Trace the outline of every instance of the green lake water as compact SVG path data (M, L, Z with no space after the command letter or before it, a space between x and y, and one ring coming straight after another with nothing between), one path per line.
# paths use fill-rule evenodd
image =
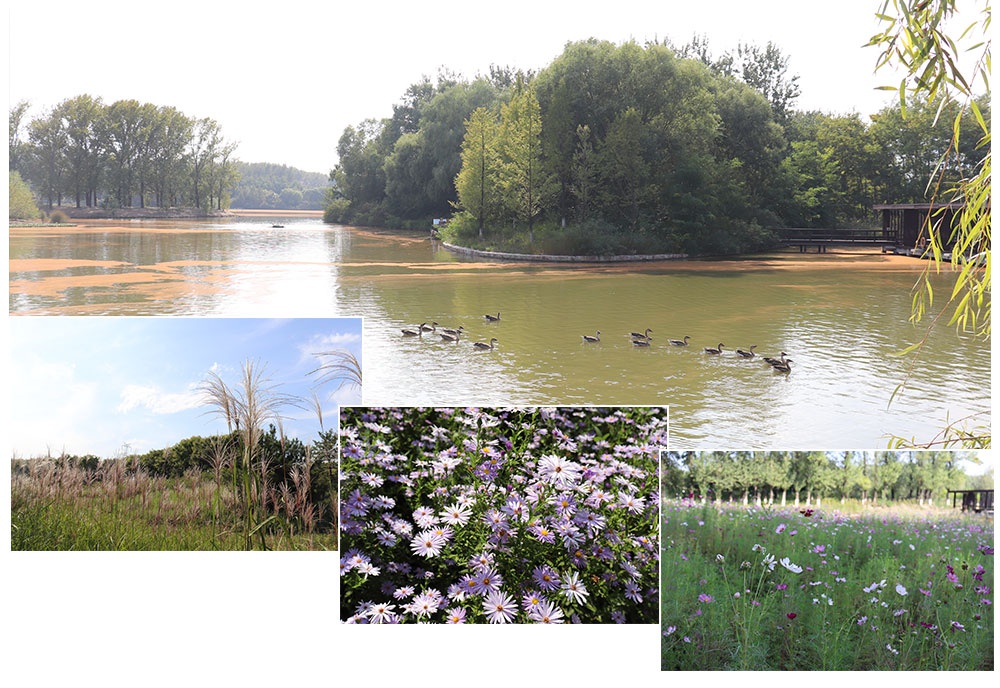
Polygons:
M458 258L424 234L327 226L315 219L94 223L66 230L17 230L10 235L10 312L17 315L157 315L215 317L364 317L364 403L372 405L670 405L672 448L840 449L885 447L890 435L929 441L946 423L977 413L979 426L990 424L990 345L941 325L930 332L918 358L897 356L899 351L926 336L927 327L909 323L911 289L923 264L907 258L888 265L879 253L810 255L778 254L759 260L572 265L488 262ZM784 350L793 360L791 374L776 373L758 359L743 360L732 352L756 344L757 354L773 356ZM434 321L466 332L456 345L431 332L419 338L403 337L400 329ZM652 328L652 346L634 348L627 333ZM499 340L494 351L476 352L471 342ZM939 295L948 292L951 275L934 278ZM669 346L667 338L691 337L689 347ZM725 344L722 356L704 354L703 347ZM601 332L600 343L584 343L581 335ZM502 319L491 324L482 316L499 312Z

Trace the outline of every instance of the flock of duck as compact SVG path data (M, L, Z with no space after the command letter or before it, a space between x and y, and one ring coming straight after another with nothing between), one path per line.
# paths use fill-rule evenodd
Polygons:
M464 331L464 325L457 328L442 328L438 330L438 324L436 321L429 324L425 322L415 328L405 328L401 330L404 337L422 337L425 332L433 334L438 334L445 342L458 343ZM473 348L479 351L492 351L499 340L494 337L488 343L479 341L473 342ZM499 311L495 316L490 314L484 315L484 319L488 322L496 322L501 320Z
M445 342L458 343L464 331L464 327L438 329L438 322L424 323L414 328L404 328L401 333L405 337L422 337L424 333L438 334ZM778 358L770 357L759 357L774 370L781 373L790 373L792 360L782 351ZM652 329L646 328L644 332L630 332L628 335L634 347L650 347L652 343ZM492 351L499 340L493 336L488 343L480 341L473 342L473 349L480 351ZM735 349L735 354L742 359L753 359L757 357L755 344L746 349ZM720 342L717 347L703 347L705 355L723 356L725 345ZM669 345L680 347L689 347L690 336L686 335L681 339L667 339ZM594 335L581 335L583 343L587 344L600 342L601 331L597 330ZM482 317L489 323L501 321L501 315L499 311L495 316L489 313Z
M775 371L783 373L790 373L792 361L785 352L781 352L778 358L770 357L759 357L766 363L772 367ZM638 347L648 347L652 345L651 329L647 328L643 333L633 332L629 333L632 345ZM752 359L757 357L755 350L758 346L754 344L747 349L735 349L735 354L739 357L745 359ZM719 343L717 347L704 347L703 352L708 355L722 356L725 344ZM673 346L682 347L689 346L690 336L686 335L681 339L667 339L668 343ZM582 342L587 343L599 343L601 333L598 329L594 335L582 335Z

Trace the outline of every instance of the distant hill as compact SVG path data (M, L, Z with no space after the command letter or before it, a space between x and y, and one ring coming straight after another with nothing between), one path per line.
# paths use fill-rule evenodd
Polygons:
M253 163L237 162L235 166L241 178L232 192L231 208L240 209L320 210L324 208L327 189L332 185L327 174L303 171L289 166L270 163Z

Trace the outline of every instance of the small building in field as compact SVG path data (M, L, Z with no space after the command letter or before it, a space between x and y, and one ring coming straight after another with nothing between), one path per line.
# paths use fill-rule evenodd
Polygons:
M953 495L953 508L958 507L961 499L961 510L964 512L970 511L976 513L985 513L989 515L993 515L994 503L994 489L974 489L972 490L948 490L948 495Z

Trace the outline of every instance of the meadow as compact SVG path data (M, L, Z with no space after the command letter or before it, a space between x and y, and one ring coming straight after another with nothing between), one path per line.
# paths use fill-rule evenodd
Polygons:
M656 623L658 583L658 445L666 440L666 409L532 408L511 409L343 408L341 419L341 614L347 623Z
M246 548L243 512L245 507L228 479L192 468L176 478L153 474L124 460L106 460L87 467L55 459L12 460L11 485L11 550L186 550L237 550ZM261 529L253 541L262 549L287 550L336 550L337 532L321 532L310 519L308 506L293 514L294 505L305 506L301 493L283 486L266 495L272 511L283 514Z
M776 508L704 504L688 500L663 502L662 512L661 670L993 670L993 521L983 515L963 517L955 511L910 507L882 507L849 514L820 508Z

